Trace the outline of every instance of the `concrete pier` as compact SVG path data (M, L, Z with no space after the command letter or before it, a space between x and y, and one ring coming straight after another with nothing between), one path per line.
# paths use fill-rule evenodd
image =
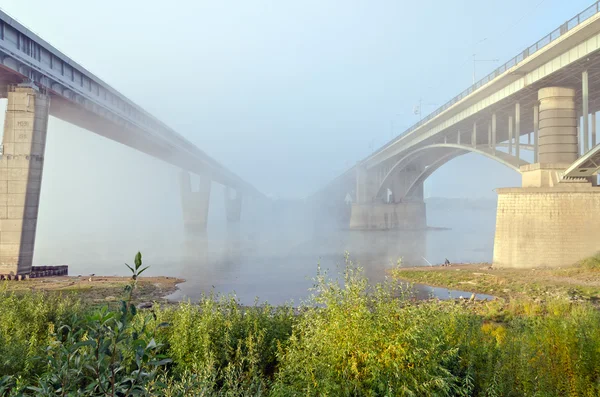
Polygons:
M188 172L182 171L180 175L181 196L183 220L186 231L195 232L203 232L206 230L210 198L211 186L211 179L207 176L200 176L200 180L197 191L192 191L191 177Z
M420 230L426 228L426 210L425 203L419 200L396 203L380 203L352 204L350 223L350 229L363 230L373 229L378 230L398 229L411 230Z
M570 164L578 158L577 115L575 100L575 90L571 88L557 87L548 87L540 89L538 93L539 107L539 162L544 164L563 163Z
M30 86L23 85L8 87L8 101L2 145L2 153L0 161L0 275L14 275L29 274L32 266L44 157L48 121L49 97Z
M422 172L422 168L413 165L404 169L394 172L388 179L386 183L382 184L383 174L379 175L375 172L367 170L364 166L358 166L356 174L356 197L351 206L349 228L357 230L386 230L393 229L418 230L426 228L426 217L425 204L423 200L423 187L422 183L410 189Z
M527 268L568 266L600 251L600 190L589 178L564 179L562 174L578 157L577 120L573 88L551 87L539 90L539 162L521 167L522 187L498 189L498 201L493 260L493 266Z
M498 202L493 261L494 266L503 267L532 268L569 266L600 251L600 188L590 186L583 187L567 186L529 188L508 188L498 189Z
M224 187L224 196L226 213L226 217L228 222L239 222L241 218L242 202L242 194L238 191L233 191L234 194L232 198L232 190L228 187Z

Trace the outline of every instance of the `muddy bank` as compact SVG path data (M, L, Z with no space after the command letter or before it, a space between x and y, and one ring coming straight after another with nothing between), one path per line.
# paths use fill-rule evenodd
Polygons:
M97 276L74 277L68 276L59 276L17 281L0 281L1 289L5 291L25 292L34 291L61 294L72 294L86 303L95 304L116 301L124 297L124 287L131 282L131 277ZM151 302L168 303L166 296L176 291L178 284L183 283L183 279L171 277L139 277L134 297L134 302Z
M445 266L397 268L390 271L395 278L412 282L447 288L465 290L508 298L525 296L535 298L553 297L552 296L594 300L600 299L600 267L586 265L586 261L576 265L562 268L516 269L509 269L493 268L490 263L464 264Z

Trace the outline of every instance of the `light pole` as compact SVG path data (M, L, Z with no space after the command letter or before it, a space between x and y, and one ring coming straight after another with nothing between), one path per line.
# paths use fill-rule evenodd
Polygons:
M473 84L475 84L476 80L476 63L479 62L497 62L500 60L496 59L475 59L476 55L477 54L473 54L473 74L472 78L473 80Z
M413 112L414 114L419 116L419 121L423 120L422 119L422 107L425 106L437 106L437 104L433 103L429 103L423 104L422 98L419 98L419 104L417 105L413 108Z

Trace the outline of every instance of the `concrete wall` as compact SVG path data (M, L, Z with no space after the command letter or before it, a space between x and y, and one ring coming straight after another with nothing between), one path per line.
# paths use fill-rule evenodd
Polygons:
M600 251L600 189L592 187L562 187L557 186L549 188L510 188L498 189L498 202L493 266L527 268L547 266L552 267L567 266Z
M383 203L368 203L364 204L356 203L352 204L350 224L350 229L356 229L360 230L369 229L383 230L390 229L403 229L407 230L416 229L422 229L426 228L426 210L424 201L407 201L405 202L389 204Z

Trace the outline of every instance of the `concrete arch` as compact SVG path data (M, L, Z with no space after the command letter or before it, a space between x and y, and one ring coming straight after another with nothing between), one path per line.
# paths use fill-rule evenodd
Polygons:
M467 151L461 150L456 150L445 155L435 161L426 168L409 186L406 191L405 197L408 197L412 194L416 187L423 183L426 179L438 169L449 161L459 156L467 153Z
M435 169L430 172L423 180L427 178L433 171L453 158L470 152L479 154L499 162L504 165L520 173L520 167L529 163L510 154L496 150L495 152L488 146L481 145L476 147L464 145L445 143L439 143L420 147L412 151L401 158L396 162L384 177L377 190L376 197L380 195L391 175L395 172L404 168L417 158L421 156L424 152L440 148L445 149L449 149L450 153L444 155L433 163L416 179L419 179L426 174L431 166L435 165ZM412 191L416 185L414 182L410 187ZM454 157L449 155L454 153Z

